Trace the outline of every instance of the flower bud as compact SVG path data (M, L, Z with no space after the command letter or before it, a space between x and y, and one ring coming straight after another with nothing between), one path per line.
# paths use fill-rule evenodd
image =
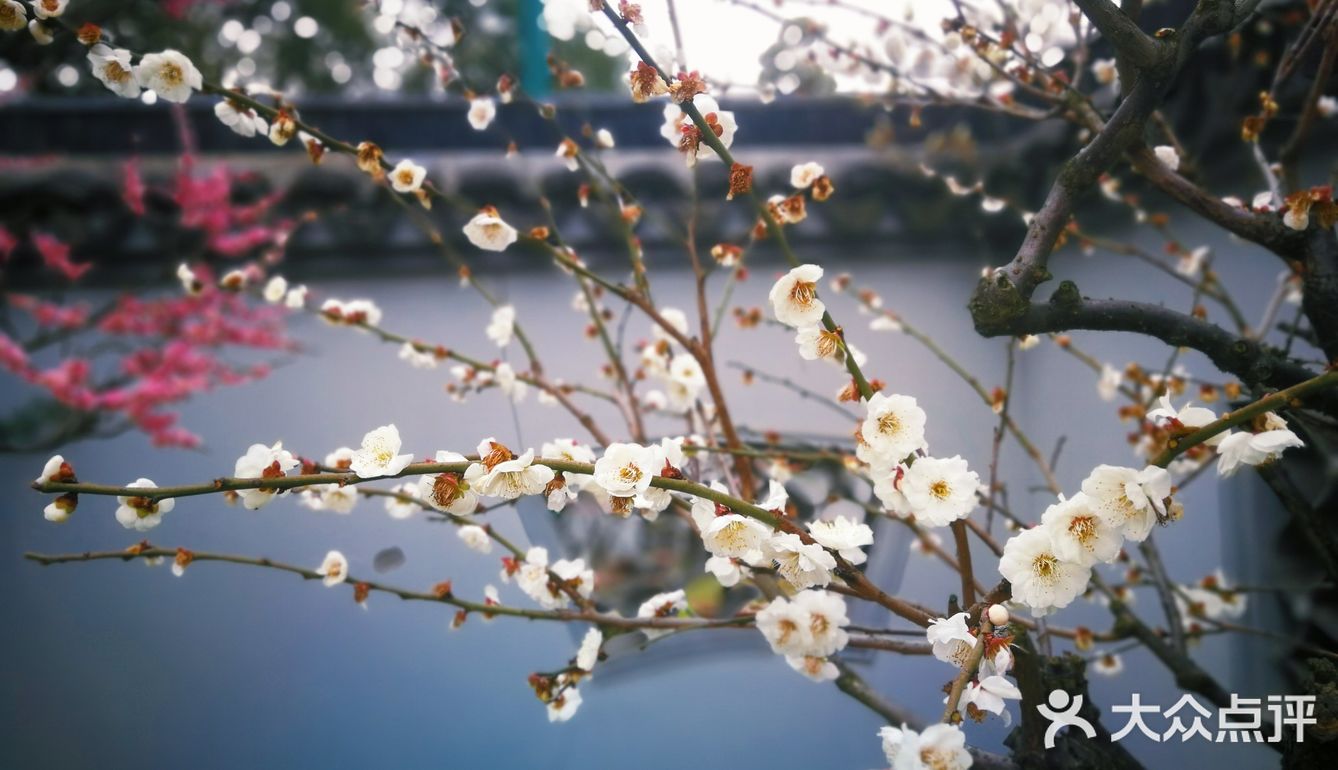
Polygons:
M1000 604L995 604L990 606L987 612L988 618L991 624L996 627L1001 627L1008 624L1010 617L1007 608Z

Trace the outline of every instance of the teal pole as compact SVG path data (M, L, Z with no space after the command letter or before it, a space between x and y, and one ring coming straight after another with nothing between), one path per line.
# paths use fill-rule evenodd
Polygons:
M546 97L550 91L550 75L547 64L549 45L547 34L540 28L539 23L543 9L543 0L519 0L518 18L521 74L521 83L526 92L536 97Z

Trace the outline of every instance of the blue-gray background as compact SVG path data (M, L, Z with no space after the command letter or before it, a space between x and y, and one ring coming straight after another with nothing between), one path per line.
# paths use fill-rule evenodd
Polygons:
M111 500L85 498L71 523L57 527L41 519L42 498L26 488L45 456L0 458L7 507L0 528L0 624L4 641L0 682L0 767L416 767L865 768L882 766L877 717L826 684L814 684L794 673L756 638L684 635L659 652L609 665L584 687L585 703L571 722L551 725L525 682L528 672L558 667L575 652L573 634L563 626L503 619L450 632L447 609L374 595L365 613L340 591L261 569L199 563L178 580L167 569L115 562L43 568L21 559L22 552L123 548L137 539L113 521ZM382 423L395 422L416 455L447 447L468 452L483 435L518 440L502 396L492 392L461 406L444 397L445 371L413 371L368 336L298 321L294 330L310 351L263 382L210 394L186 406L183 421L209 441L204 452L156 451L139 434L68 447L81 479L123 483L144 474L165 485L226 474L249 443L282 440L295 451L317 458ZM354 575L369 575L376 551L399 545L409 559L388 581L421 589L449 577L460 594L476 596L497 577L497 558L466 551L448 526L390 519L379 504L363 501L350 517L311 512L283 499L257 513L229 507L216 497L183 500L150 537L162 545L257 555L313 566L333 547L349 555ZM888 244L845 266L836 248L809 249L832 275L848 266L909 320L930 331L990 384L1002 378L1002 343L975 337L962 304L984 260L928 254ZM1023 355L1014 409L1042 448L1068 435L1058 472L1070 492L1095 463L1133 463L1113 406L1099 401L1091 374L1048 343ZM984 474L994 418L971 391L907 337L866 330L848 301L834 300L832 308L893 390L917 396L930 415L929 438L936 454L963 454ZM1242 580L1267 567L1267 509L1250 509L1248 479L1229 489L1206 477L1186 497L1186 520L1157 533L1174 576L1191 582L1220 564ZM386 309L385 326L488 358L493 350L482 334L488 310L445 273L358 283L308 280L326 296L372 296ZM490 278L515 305L554 375L587 380L599 348L579 336L585 322L569 308L570 287L539 268ZM746 389L732 372L726 376L736 419L747 426L844 436L851 428L826 411L759 382ZM1189 290L1120 257L1079 258L1070 250L1055 266L1090 293L1161 298L1186 308ZM788 335L774 329L741 331L726 324L720 358L745 360L827 393L842 382L835 369L798 360ZM951 669L931 659L883 656L862 671L887 696L932 719ZM1229 688L1258 694L1277 690L1262 659L1273 647L1244 647L1215 637L1195 650ZM1155 658L1133 651L1118 679L1093 678L1093 692L1104 709L1140 690L1145 701L1169 705L1179 696ZM1133 736L1124 743L1152 766L1230 761L1238 767L1271 766L1274 756L1264 749L1191 744L1159 745ZM1253 319L1261 312L1274 265L1217 241L1220 267ZM1126 335L1079 334L1081 345L1118 366L1133 359L1155 367L1166 359L1161 345ZM525 445L581 433L567 415L528 401L518 412ZM940 566L913 554L902 590L922 602L941 607L951 580ZM690 281L678 255L650 255L658 301L690 308ZM1024 492L1036 479L1010 443L1005 464L1014 506L1038 516L1046 496ZM737 295L740 304L762 304L777 263L757 264ZM1110 620L1099 607L1084 606L1062 613L1058 622L1106 628ZM967 729L972 742L997 750L1007 730L995 721ZM494 520L504 533L525 540L514 513L503 512ZM983 581L996 578L988 553L976 551ZM6 381L3 402L10 407L26 394ZM1155 597L1144 594L1138 608L1158 621ZM1200 243L1211 234L1181 228L1186 243ZM505 602L525 602L514 588L502 586ZM647 324L637 317L630 337L646 337ZM1185 357L1200 373L1211 371L1198 356Z

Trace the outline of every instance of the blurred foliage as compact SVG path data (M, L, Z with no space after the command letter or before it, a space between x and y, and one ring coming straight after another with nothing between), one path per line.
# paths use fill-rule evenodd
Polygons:
M208 79L227 80L244 58L253 62L253 74L235 73L235 83L264 83L293 95L304 93L362 95L400 93L421 94L441 91L434 71L407 57L397 69L402 79L397 89L381 89L373 78L377 50L396 47L396 34L377 30L373 23L381 5L372 0L83 0L75 0L64 19L73 26L96 22L114 42L140 52L174 47L191 57ZM499 73L521 74L523 54L543 62L550 50L584 74L591 88L608 89L619 79L626 66L576 41L555 41L540 32L532 38L552 46L526 51L518 17L526 0L493 0L480 9L466 0L430 3L436 11L435 25L447 25L454 18L465 33L450 50L465 84L479 91L491 90ZM66 35L49 46L38 46L28 34L0 34L0 64L22 73L21 91L57 95L107 95L99 83L86 75L85 48ZM260 34L260 47L246 54L222 33L226 24L234 21ZM308 39L294 33L294 23L305 16L317 21L319 31ZM81 76L73 86L63 85L60 76L62 65L72 65ZM340 84L332 73L338 63L348 66L348 81Z

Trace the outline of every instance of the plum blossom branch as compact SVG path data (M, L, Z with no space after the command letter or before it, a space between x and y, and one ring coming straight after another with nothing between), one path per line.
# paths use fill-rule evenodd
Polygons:
M791 266L797 267L802 263L790 245L781 225L755 189L750 184L747 194L767 232L776 243ZM704 143L710 147L727 167L733 168L737 162L694 103L691 94L678 105L699 130ZM657 64L625 20L608 5L601 4L601 10L644 63L654 69L666 86L674 82L672 76ZM824 328L838 335L844 353L845 364L863 399L872 398L873 391L851 352L842 333L829 312L824 311L821 321Z
M1152 460L1151 464L1164 467L1181 454L1215 437L1266 413L1283 409L1292 409L1307 405L1312 397L1338 386L1338 369L1334 369L1288 388L1275 392L1241 408L1228 413L1216 420L1178 439L1171 439L1165 450Z

